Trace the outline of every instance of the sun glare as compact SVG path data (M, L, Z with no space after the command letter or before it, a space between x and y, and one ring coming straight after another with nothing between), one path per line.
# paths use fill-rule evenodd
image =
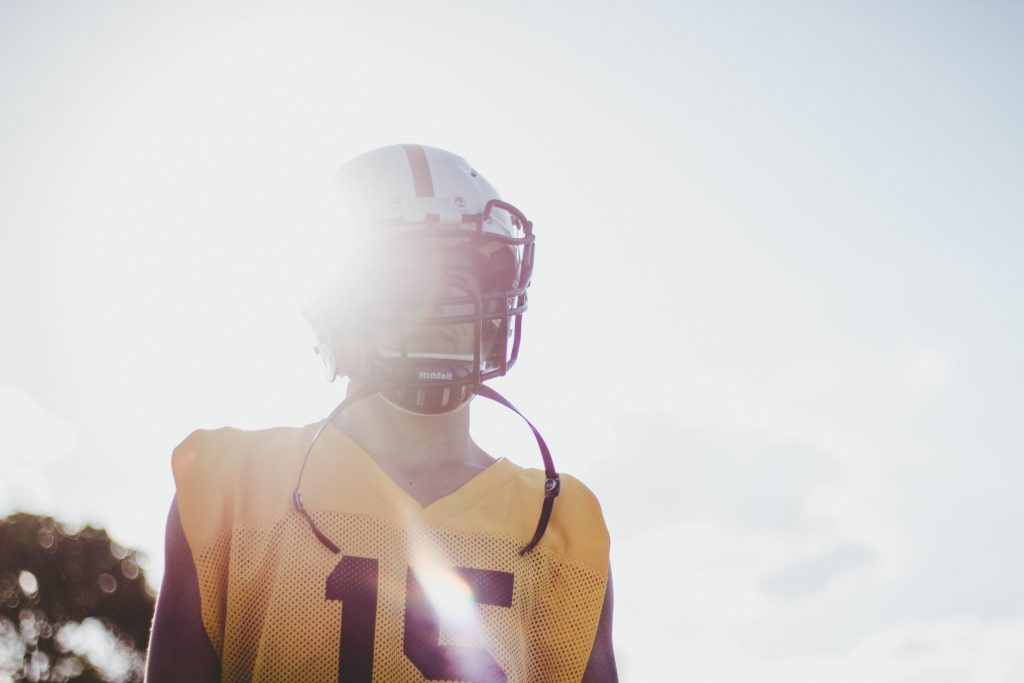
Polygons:
M438 616L440 624L455 638L466 638L478 633L481 627L477 604L472 591L468 584L450 568L432 560L424 560L421 555L418 561L413 563L413 572L422 587L428 602Z

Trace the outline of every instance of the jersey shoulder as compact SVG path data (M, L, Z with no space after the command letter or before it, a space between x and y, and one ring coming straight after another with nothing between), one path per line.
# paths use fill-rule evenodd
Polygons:
M551 520L544 540L551 533L550 543L558 545L564 555L580 563L589 565L603 572L607 572L610 543L609 535L600 503L596 495L581 481L570 474L560 474L560 492L555 501ZM545 475L542 470L535 470L533 477L543 490Z
M259 430L244 430L228 427L211 430L202 429L194 431L175 448L172 455L172 468L175 480L177 503L187 537L193 547L209 542L237 522L258 524L279 514L288 504L301 461L315 425L302 427L282 427Z
M560 477L560 492L554 503L551 517L544 535L537 549L589 567L603 573L608 569L609 536L600 504L596 496L587 486L574 476L562 473ZM509 463L510 475L504 479L501 485L478 503L450 522L454 525L475 526L477 530L510 533L524 542L532 537L537 525L544 499L545 472L541 469L525 468Z

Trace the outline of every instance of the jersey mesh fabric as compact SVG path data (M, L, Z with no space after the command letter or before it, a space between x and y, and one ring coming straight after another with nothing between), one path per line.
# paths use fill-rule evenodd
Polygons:
M372 681L393 682L429 680L535 682L580 681L592 647L606 587L608 538L595 500L581 484L569 478L569 495L556 503L550 536L525 558L519 555L539 507L543 475L502 461L489 473L447 497L442 504L417 510L352 443L335 437L331 482L316 476L319 487L310 487L318 506L306 503L321 530L342 549L334 555L317 541L303 518L289 508L291 476L310 432L306 429L271 434L220 430L191 437L174 453L179 505L198 574L204 626L222 662L223 681L355 681L339 668L340 649L372 629ZM468 673L462 678L429 678L410 657L407 631L414 622L408 583L415 578L431 598L430 581L444 589L433 598L435 631L428 638L427 651L484 651L501 673ZM512 576L509 604L475 604L458 572L466 570L487 578ZM376 564L373 582L344 573L344 558L366 558ZM377 605L360 622L354 600L373 597ZM332 488L340 493L331 502L315 491ZM343 580L332 589L327 586L332 575Z

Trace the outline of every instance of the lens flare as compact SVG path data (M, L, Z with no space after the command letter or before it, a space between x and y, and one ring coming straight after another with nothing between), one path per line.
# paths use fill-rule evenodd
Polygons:
M448 634L452 640L474 640L474 634L479 634L481 629L480 617L475 597L469 585L453 569L435 561L425 561L421 558L413 567L412 571L422 587L428 603L436 615L444 633Z

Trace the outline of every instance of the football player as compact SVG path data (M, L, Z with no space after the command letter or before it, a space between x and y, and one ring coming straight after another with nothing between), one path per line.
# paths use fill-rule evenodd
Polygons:
M398 144L368 152L343 166L338 180L349 211L347 228L359 235L359 266L351 266L307 310L329 378L349 377L347 398L324 420L306 427L243 431L227 428L192 433L174 452L172 462L177 489L167 524L165 576L158 600L147 665L148 681L340 681L345 683L421 681L511 682L616 681L617 676L611 641L612 592L608 566L608 536L597 500L578 480L557 472L544 440L530 421L544 469L526 469L483 451L470 437L468 404L477 395L519 411L484 382L505 374L517 360L535 252L533 224L460 157L437 148Z

